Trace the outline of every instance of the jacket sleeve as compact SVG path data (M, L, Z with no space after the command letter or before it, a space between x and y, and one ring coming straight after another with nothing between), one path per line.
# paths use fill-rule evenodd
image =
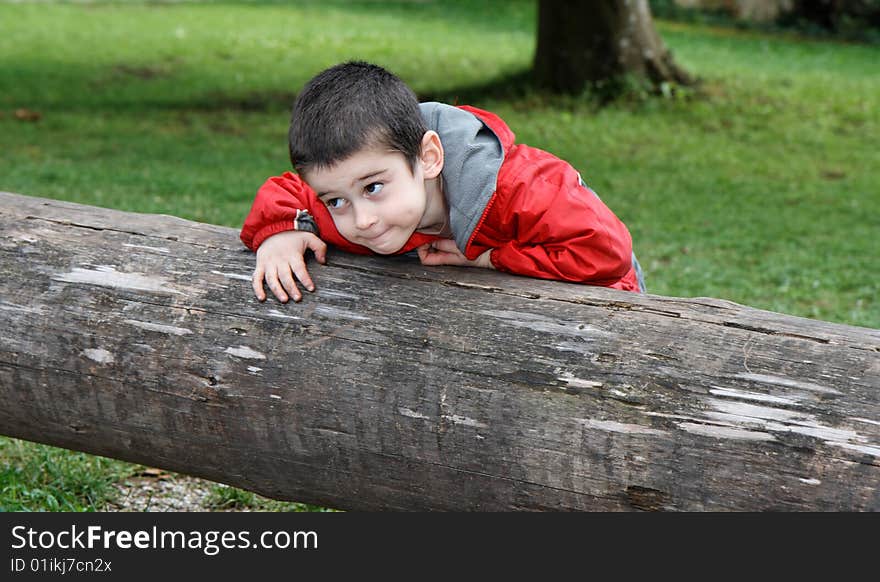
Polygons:
M240 232L240 238L247 247L255 252L268 237L281 232L291 230L307 231L316 234L325 242L347 251L362 254L369 254L369 250L346 240L338 232L327 210L310 187L296 175L287 171L283 175L268 179L258 190L250 211Z
M594 193L582 183L578 174L568 163L548 155L519 166L522 170L512 179L498 181L501 188L500 207L491 210L501 213L501 219L505 224L509 240L494 248L490 255L493 266L500 270L533 277L607 286L614 285L631 271L632 241L628 229Z

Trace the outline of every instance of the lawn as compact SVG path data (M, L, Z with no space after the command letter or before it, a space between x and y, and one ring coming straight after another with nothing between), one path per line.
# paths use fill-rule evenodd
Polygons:
M340 2L314 2L92 2L60 3L0 2L0 190L128 210L169 214L211 223L239 226L261 181L288 169L285 139L289 105L299 86L320 69L348 58L371 60L394 70L421 95L455 96L528 68L534 47L534 2ZM880 254L876 250L880 221L880 83L877 46L838 43L661 21L658 28L682 65L703 79L702 90L664 99L631 98L599 110L587 99L549 99L535 94L475 97L470 103L500 113L524 143L550 150L571 163L629 226L652 293L677 296L710 296L790 314L874 328L880 327ZM72 464L91 474L81 492L66 479L81 469L64 468L62 478L48 474L68 462L41 448L3 439L0 448L0 509L99 509L105 501L101 484L125 472L127 465L80 456Z

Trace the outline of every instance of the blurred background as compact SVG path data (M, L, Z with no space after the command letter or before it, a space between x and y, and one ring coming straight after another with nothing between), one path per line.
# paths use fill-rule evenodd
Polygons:
M534 0L368 1L0 1L0 190L239 227L261 182L288 169L286 135L290 104L301 86L319 70L348 59L363 59L387 67L409 83L421 98L478 106L500 114L521 142L547 150L570 162L630 229L651 293L682 297L709 296L794 315L873 328L880 328L880 252L880 58L880 0L651 0L647 23L657 36L650 48L675 70L660 76L655 67L589 68L614 79L587 78L571 86L585 67L556 58L580 38L598 38L612 0L559 3ZM321 510L315 507L264 500L249 493L128 464L0 437L0 510L203 509ZM161 496L194 499L180 506L161 502ZM599 66L618 61L602 52ZM624 32L608 29L612 41Z

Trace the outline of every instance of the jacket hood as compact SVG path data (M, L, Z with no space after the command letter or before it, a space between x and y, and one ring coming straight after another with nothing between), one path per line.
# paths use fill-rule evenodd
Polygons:
M420 103L421 113L429 130L437 131L444 150L444 166L441 173L444 184L444 193L449 207L450 225L457 247L464 253L471 236L478 225L496 189L497 179L506 151L513 142L513 133L498 119L499 126L493 129L477 115L478 110L468 110L436 102Z

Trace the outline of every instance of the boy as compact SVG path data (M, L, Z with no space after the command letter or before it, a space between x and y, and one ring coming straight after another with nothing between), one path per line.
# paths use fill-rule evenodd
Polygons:
M489 268L527 276L568 281L640 292L644 287L627 228L583 182L571 165L544 151L514 143L514 133L494 114L467 106L455 107L438 103L419 103L414 93L401 80L383 68L363 62L346 62L321 72L306 85L293 106L289 136L290 159L298 175L289 172L268 180L259 190L241 232L241 240L258 255L252 286L259 301L266 300L263 281L281 302L303 298L295 280L311 292L315 289L305 265L304 254L311 248L320 264L325 262L327 243L353 253L399 254L415 250L423 265L453 265Z

